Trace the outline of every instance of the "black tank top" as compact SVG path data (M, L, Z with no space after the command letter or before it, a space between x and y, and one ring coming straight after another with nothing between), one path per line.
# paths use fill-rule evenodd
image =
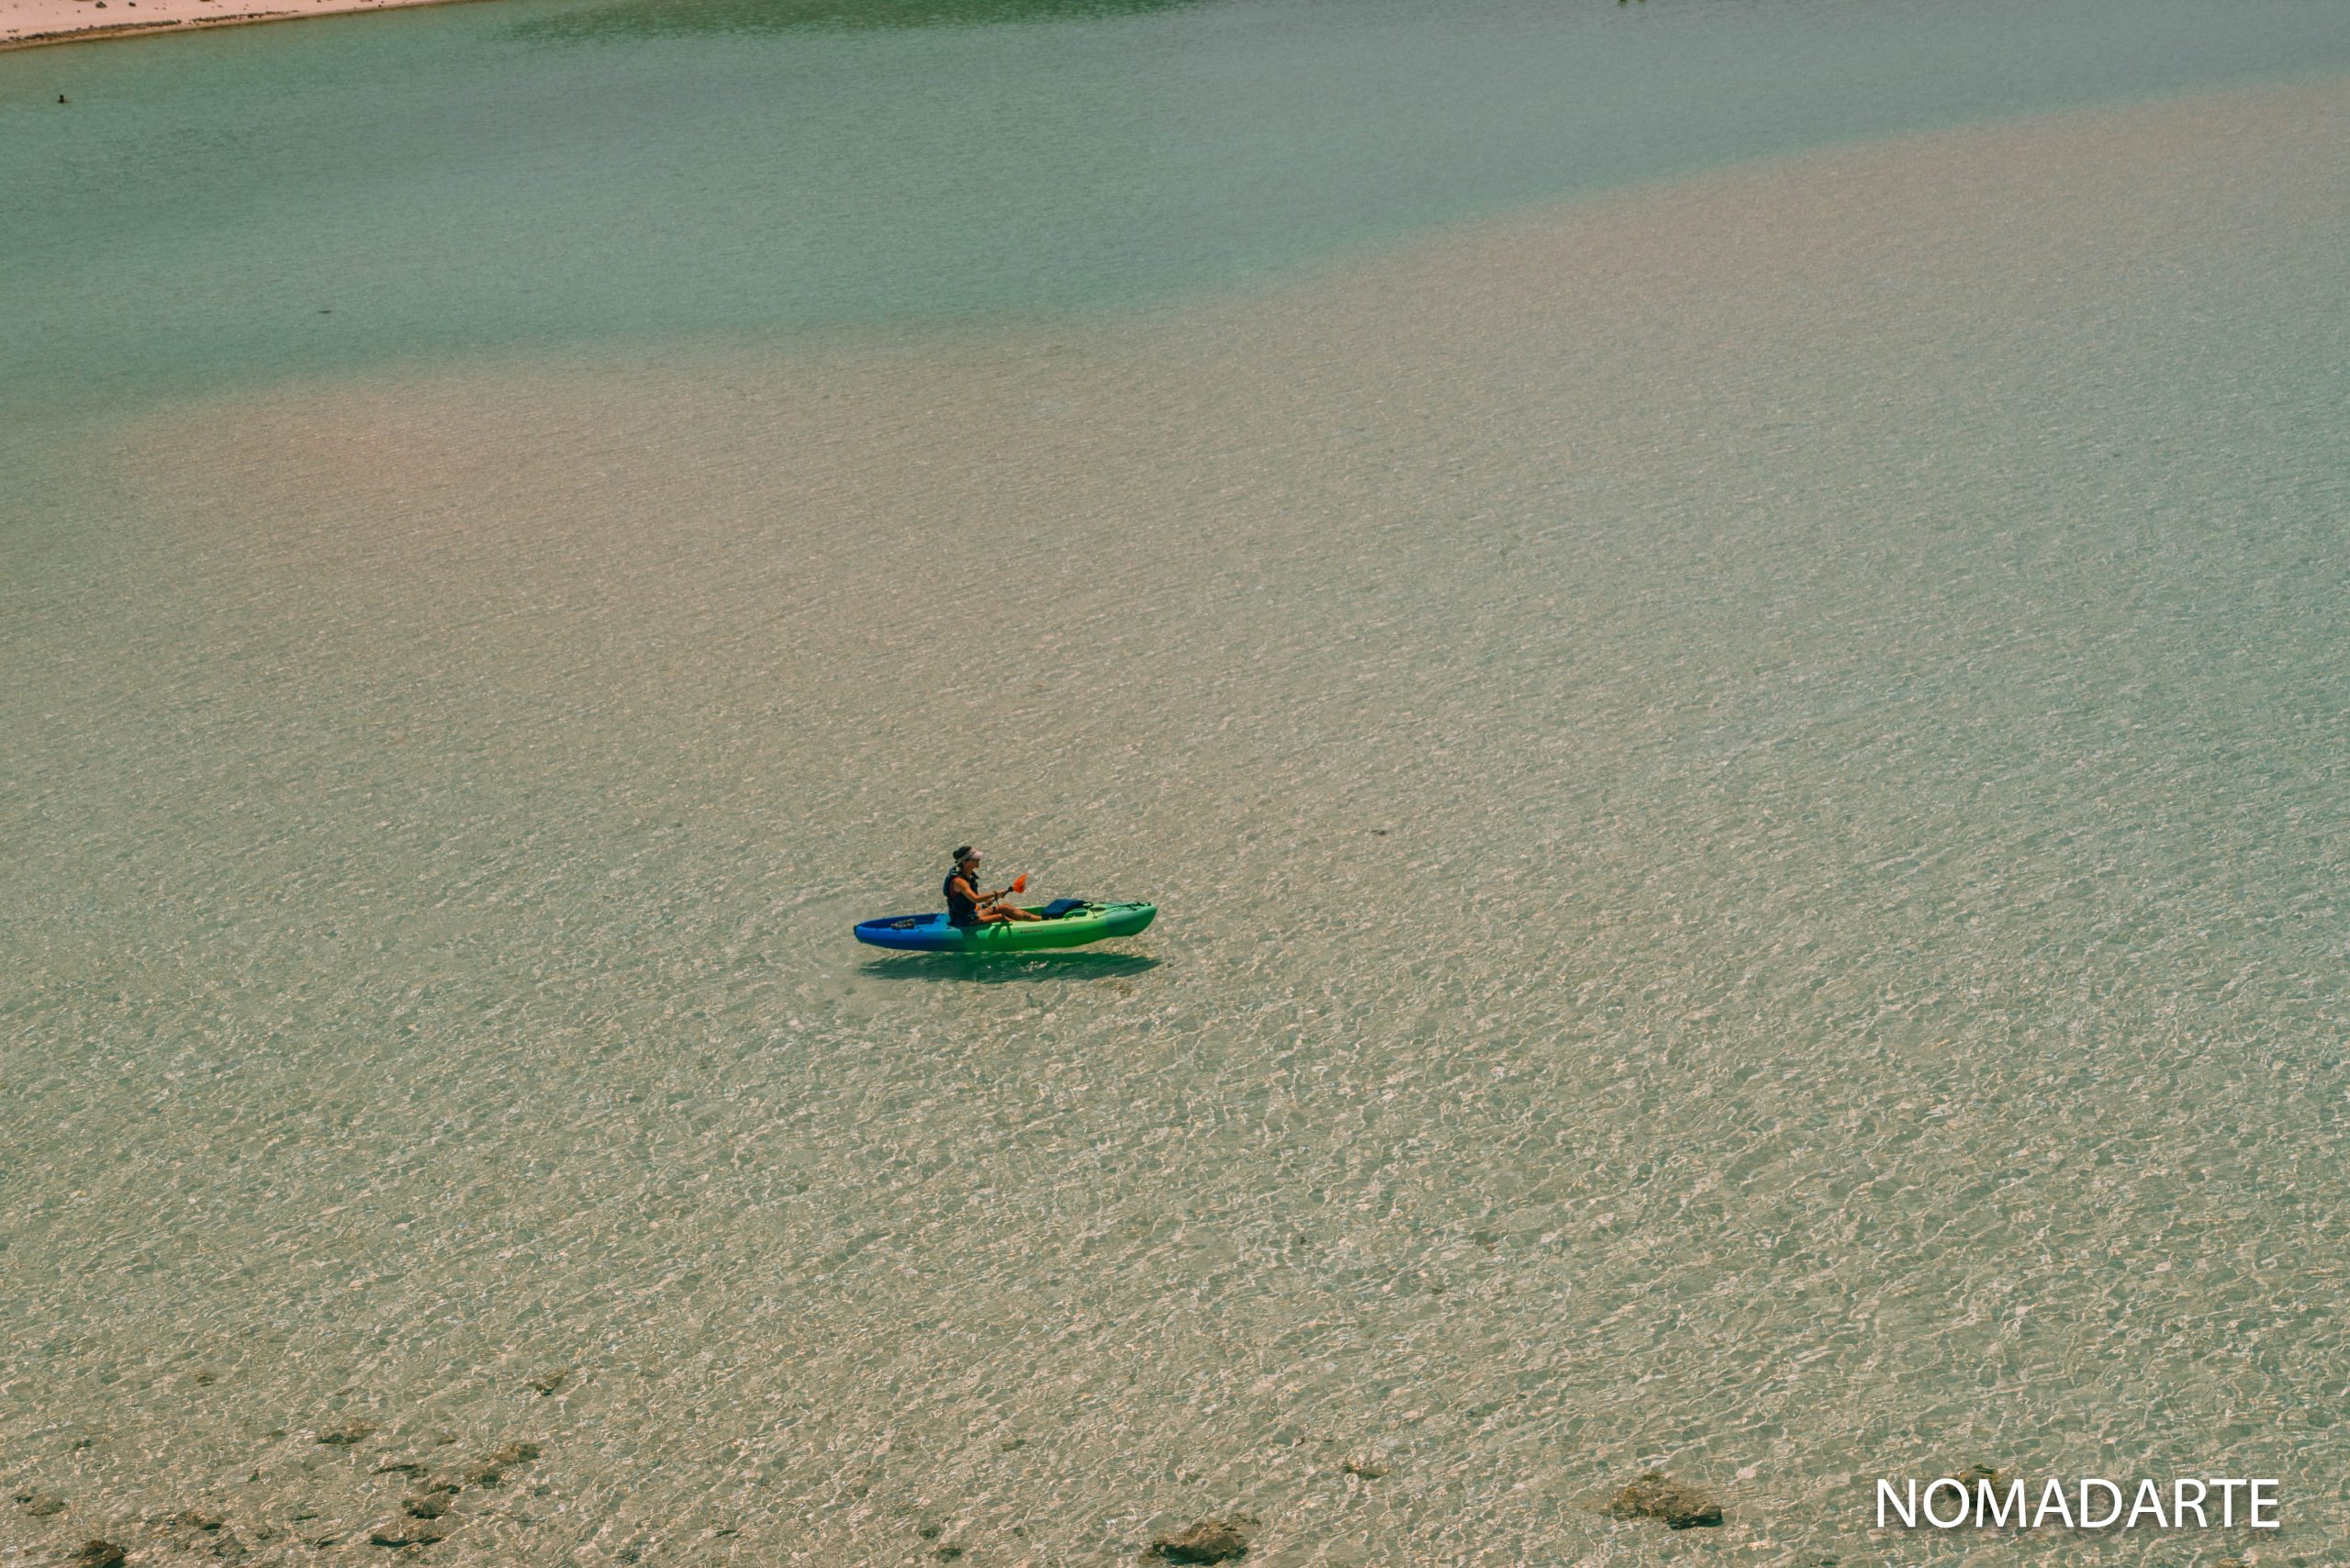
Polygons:
M960 927L979 924L977 903L972 899L956 891L955 883L963 875L957 868L949 872L942 887L947 902L947 917L950 924Z

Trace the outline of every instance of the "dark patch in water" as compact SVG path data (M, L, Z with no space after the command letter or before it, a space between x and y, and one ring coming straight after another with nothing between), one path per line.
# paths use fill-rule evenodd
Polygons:
M1700 1489L1653 1470L1618 1489L1606 1502L1604 1509L1617 1518L1648 1518L1660 1520L1674 1530L1703 1527L1718 1527L1724 1522L1720 1505Z
M1248 1554L1251 1530L1257 1521L1248 1517L1200 1519L1183 1531L1156 1539L1143 1553L1144 1557L1174 1563L1214 1564L1237 1560Z

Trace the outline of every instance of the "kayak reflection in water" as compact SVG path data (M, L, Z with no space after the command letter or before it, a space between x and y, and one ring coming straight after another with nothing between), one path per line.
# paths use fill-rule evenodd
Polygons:
M976 890L981 855L968 845L954 850L954 865L944 883L949 925L961 928L991 924L1039 920L1043 917L1029 910L1002 902L1013 890L1012 886L984 894Z

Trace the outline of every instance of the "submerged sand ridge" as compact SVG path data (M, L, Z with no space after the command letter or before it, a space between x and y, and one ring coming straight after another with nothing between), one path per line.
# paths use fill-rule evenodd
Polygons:
M1817 154L1459 233L1294 286L1115 322L392 374L186 408L129 428L101 462L120 510L31 554L6 631L9 846L6 1139L43 1177L10 1187L6 1451L69 1512L0 1525L27 1552L102 1537L200 1562L205 1509L257 1555L357 1554L441 1460L536 1444L512 1484L457 1493L428 1562L1105 1562L1246 1515L1251 1562L1665 1561L1690 1540L1589 1506L1662 1469L1720 1499L1711 1547L1762 1563L1864 1553L1870 1474L2094 1471L2114 1452L2302 1478L2280 1549L2313 1554L2339 1532L2340 1439L2308 1369L2340 1359L2339 953L2327 944L2343 871L2340 373L2343 95L2335 84L2047 119ZM965 836L1058 892L1158 896L1163 921L1135 951L972 974L854 951L851 918L927 905L940 852ZM2175 1540L2029 1541L2051 1561L2155 1562Z

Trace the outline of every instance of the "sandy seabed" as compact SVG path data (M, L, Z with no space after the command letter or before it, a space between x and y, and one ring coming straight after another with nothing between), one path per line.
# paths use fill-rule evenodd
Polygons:
M148 1562L1109 1563L1203 1515L1254 1518L1251 1564L2059 1562L2325 1562L2348 1528L2341 887L2350 862L2350 552L2344 549L2350 95L2329 82L1950 131L1774 162L1463 230L1237 297L906 340L669 345L627 356L395 369L139 414L57 459L87 510L8 536L0 760L0 1562L45 1563L97 1537ZM1872 1479L1976 1465L2030 1473L2283 1476L2278 1536L1884 1540L1868 1530ZM930 905L944 849L968 838L1053 895L1156 896L1161 924L1134 945L978 969L855 950L852 919ZM1651 1467L1707 1489L1726 1522L1683 1532L1589 1506Z

